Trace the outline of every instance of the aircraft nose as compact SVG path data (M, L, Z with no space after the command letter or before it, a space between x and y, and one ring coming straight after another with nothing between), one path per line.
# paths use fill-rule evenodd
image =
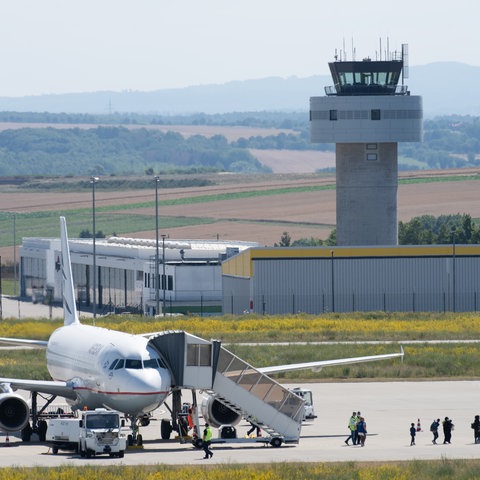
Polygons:
M137 413L141 411L147 412L156 408L164 401L170 390L170 375L168 371L161 371L153 369L144 369L140 370L130 370L125 371L125 386L127 386L127 392L118 399L122 404L120 410L126 413Z
M168 371L161 371L154 369L143 369L141 370L132 370L131 375L132 385L138 393L162 393L162 394L168 391L170 387L170 375Z

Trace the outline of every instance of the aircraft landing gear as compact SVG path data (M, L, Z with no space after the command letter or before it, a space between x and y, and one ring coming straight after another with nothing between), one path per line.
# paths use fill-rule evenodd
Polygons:
M139 428L138 423L140 419L136 416L127 417L131 423L131 429L132 433L127 436L127 447L143 447L143 437L139 432Z
M161 436L162 440L166 440L170 439L170 436L173 430L171 423L168 419L162 419L161 422Z

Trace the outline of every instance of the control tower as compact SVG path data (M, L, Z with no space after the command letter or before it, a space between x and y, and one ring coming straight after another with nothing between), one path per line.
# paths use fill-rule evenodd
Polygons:
M366 245L396 245L398 241L397 214L397 152L398 142L417 142L422 140L422 97L412 96L403 82L407 75L407 45L402 45L402 53L389 53L386 60L373 60L366 58L361 61L343 61L337 59L329 65L334 85L325 89L326 96L310 98L310 110L311 142L316 143L336 143L336 211L337 245L353 246Z

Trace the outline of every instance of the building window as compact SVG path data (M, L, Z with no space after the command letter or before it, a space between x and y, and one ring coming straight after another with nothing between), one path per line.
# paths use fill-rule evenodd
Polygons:
M171 291L173 290L173 276L171 275L165 275L165 277L162 273L161 278L161 287L162 291L163 289Z
M187 366L211 366L211 344L187 344Z
M377 159L377 154L375 153L367 153L367 161L376 161Z
M381 120L381 113L380 109L372 109L371 112L371 120Z
M338 119L337 110L330 110L329 112L330 116L330 120L332 121L336 121Z
M366 149L369 150L377 150L378 147L376 143L369 143L367 144L366 145Z

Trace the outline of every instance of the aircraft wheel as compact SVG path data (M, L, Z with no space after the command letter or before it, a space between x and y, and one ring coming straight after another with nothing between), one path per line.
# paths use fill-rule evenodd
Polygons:
M281 446L282 444L282 439L277 437L274 437L270 442L271 446L275 448L277 448Z
M197 437L192 442L195 447L199 449L201 449L203 446L203 441L202 439Z
M40 420L38 423L38 431L39 439L41 442L45 442L46 438L47 426L48 428L47 422L44 420Z
M161 439L166 440L170 439L170 436L172 431L172 427L169 420L163 419L162 418L161 425Z
M58 448L57 446L53 446L52 449L52 453L55 455L59 454L58 453Z
M142 446L143 444L143 438L141 434L138 434L137 437L136 445L138 446Z
M27 423L27 424L21 432L21 438L23 442L30 442L32 433L32 429L30 423Z
M129 446L133 446L133 437L130 433L127 437L127 445Z

